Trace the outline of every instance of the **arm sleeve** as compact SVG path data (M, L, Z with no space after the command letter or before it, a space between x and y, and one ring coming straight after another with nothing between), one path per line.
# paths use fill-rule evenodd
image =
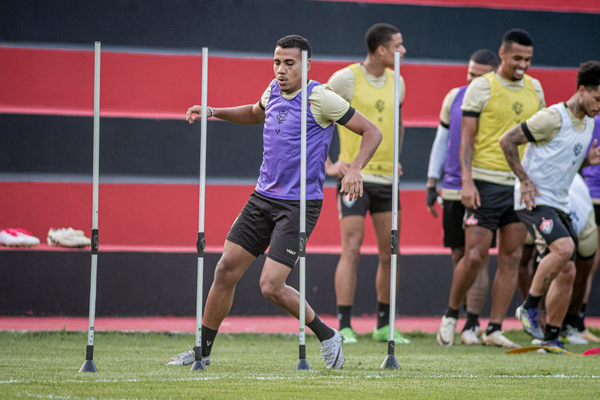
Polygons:
M327 84L333 91L339 95L349 103L352 99L354 87L354 74L350 68L347 67L342 69L335 72L330 78Z
M450 115L450 109L453 102L458 92L459 88L454 88L448 92L443 101L439 116L441 125L447 128L449 127Z
M264 110L265 110L268 103L269 97L270 99L271 85L272 81L267 88L263 93L259 102L259 106Z
M334 92L328 85L321 85L314 88L313 89L309 98L311 105L311 111L316 122L324 128L337 121L344 120L344 116L349 119L347 115L350 109L349 103L339 95ZM352 113L349 117L353 116L353 110Z
M536 113L522 124L522 128L526 136L530 142L534 142L539 145L544 145L554 138L560 130L562 125L562 118L559 112L553 108L544 108Z
M449 134L449 130L441 125L439 125L437 131L436 135L431 151L429 162L428 172L427 177L432 178L440 179L442 173L446 158L447 152L447 146Z
M491 91L489 82L485 77L481 76L476 78L471 82L466 90L461 108L463 112L463 116L478 117L485 107L490 97Z
M540 109L546 108L545 95L541 84L538 79L532 78L532 83L533 85L540 103L539 109L542 110Z

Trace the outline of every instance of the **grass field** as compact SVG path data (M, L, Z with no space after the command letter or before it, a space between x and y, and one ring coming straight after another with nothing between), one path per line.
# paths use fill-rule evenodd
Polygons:
M381 370L380 366L386 355L386 343L374 343L367 335L359 336L359 344L345 345L346 363L342 370L325 370L324 361L319 359L319 344L313 334L307 336L307 358L313 371L294 371L298 355L298 337L293 335L219 334L211 356L212 365L205 371L190 372L189 366L164 366L170 357L193 346L194 335L181 334L96 332L94 360L99 373L77 373L85 358L86 333L59 331L31 333L0 332L0 398L5 399L36 398L63 399L152 399L156 398L257 399L299 399L478 398L577 399L600 398L600 356L583 357L530 353L508 356L499 348L457 346L442 348L437 345L434 334L411 333L406 335L413 341L410 345L398 345L396 352L400 370ZM524 345L530 340L523 332L509 331L506 336ZM569 345L568 350L579 353L597 345Z

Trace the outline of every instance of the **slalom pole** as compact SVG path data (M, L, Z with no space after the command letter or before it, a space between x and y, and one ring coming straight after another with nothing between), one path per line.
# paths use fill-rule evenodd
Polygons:
M394 122L393 159L393 183L392 188L393 192L392 205L391 255L390 282L390 306L389 329L388 353L380 368L389 369L398 369L400 368L394 354L395 346L394 335L396 307L396 293L397 259L399 251L399 238L397 222L398 220L398 156L399 134L399 94L400 58L400 52L396 51L394 63Z
M296 370L311 370L308 362L306 359L305 330L305 296L306 292L305 283L305 269L306 243L307 239L306 230L306 165L307 117L307 105L308 101L307 86L307 50L302 50L302 77L301 110L301 172L300 183L301 187L300 198L300 220L299 243L300 286L299 289L300 294L299 325L299 359L295 367Z
M206 157L207 127L207 90L208 56L208 48L202 47L202 78L201 101L201 130L200 153L200 173L199 196L199 229L197 241L197 252L198 256L197 267L197 300L196 323L196 341L194 349L195 355L195 360L191 367L191 371L202 370L206 370L202 360L202 355L201 332L203 309L202 310L203 294L203 272L205 245L204 228L205 204Z
M96 40L95 45L94 91L94 112L93 135L93 211L92 226L91 249L91 273L90 288L88 338L86 352L86 360L78 372L98 372L93 360L94 342L95 307L96 301L97 260L99 240L98 231L98 198L99 176L99 162L100 126L99 121L100 87L100 64L101 42Z

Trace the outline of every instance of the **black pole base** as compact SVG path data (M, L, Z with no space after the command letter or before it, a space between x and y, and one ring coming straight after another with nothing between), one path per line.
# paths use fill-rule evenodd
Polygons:
M205 371L206 369L202 361L195 361L192 365L190 371L195 371L200 370Z
M98 371L93 361L94 360L86 360L82 366L79 371L80 373L84 372L88 372L97 373Z
M394 355L390 355L388 354L385 359L381 366L381 369L400 369L400 367Z
M311 370L311 368L309 365L308 361L304 358L300 358L297 363L295 367L295 370Z

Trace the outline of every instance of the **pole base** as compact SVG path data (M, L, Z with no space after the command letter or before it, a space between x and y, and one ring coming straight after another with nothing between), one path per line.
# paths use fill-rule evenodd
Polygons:
M391 355L387 355L384 361L381 366L381 369L400 369L400 367L394 355L393 354Z
M205 371L206 369L202 361L195 361L192 365L190 371L195 371L200 370Z
M88 372L97 373L98 371L93 361L94 360L86 360L82 366L79 371L80 373L84 372Z
M304 358L300 358L297 363L295 367L295 370L311 370L311 368L309 365L308 361Z

